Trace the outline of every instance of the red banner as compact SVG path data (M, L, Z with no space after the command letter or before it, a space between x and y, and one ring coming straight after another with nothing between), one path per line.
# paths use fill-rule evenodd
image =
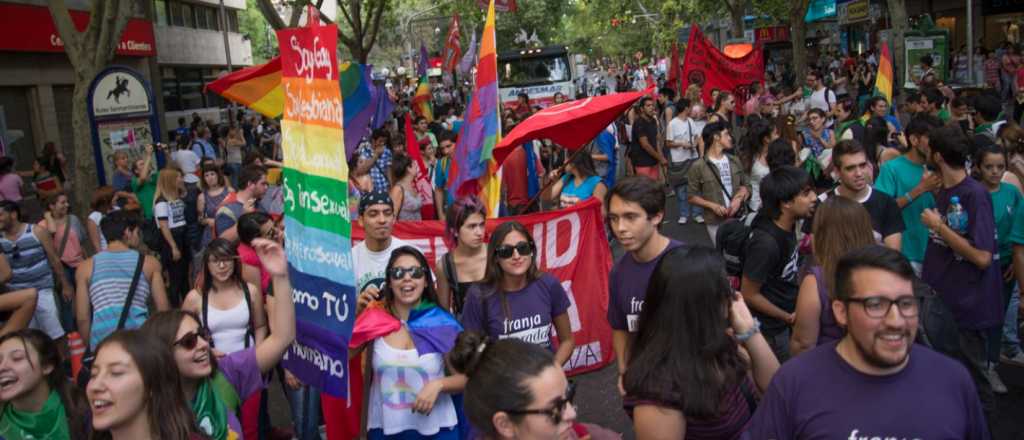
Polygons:
M684 91L692 83L700 84L702 88L702 98L709 103L712 89L731 92L736 99L735 113L740 115L744 114L743 107L749 97L750 84L764 82L764 69L763 50L759 46L743 57L737 58L728 57L703 36L695 23L691 28L683 66L682 87Z
M552 274L560 280L570 299L571 305L568 311L576 347L564 368L570 375L600 369L612 361L611 331L607 319L607 310L609 290L608 278L611 268L611 253L603 225L599 201L592 199L573 207L558 211L486 220L486 230L489 235L499 224L512 220L519 221L530 231L537 245L536 261L540 270ZM444 239L444 224L439 221L403 221L395 224L393 235L411 243L424 252L428 262L434 263L438 256L448 252ZM364 239L364 232L355 221L352 225L353 246Z
M0 3L0 51L41 52L64 53L64 43L56 29L48 8L39 6L5 3ZM134 18L129 20L116 49L117 55L136 56L152 56L156 54L154 33L152 22L139 18ZM76 29L83 32L91 18L88 12L72 10L70 14Z
M455 68L462 56L460 40L460 19L457 13L453 15L450 25L443 54L443 70L450 72L454 72Z
M493 0L494 2L496 12L515 12L517 8L516 0ZM477 4L482 10L486 12L489 6L489 0L477 0Z

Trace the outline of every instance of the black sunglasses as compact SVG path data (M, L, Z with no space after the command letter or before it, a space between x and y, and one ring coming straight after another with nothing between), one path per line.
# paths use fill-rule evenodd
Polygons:
M511 415L527 415L534 414L547 416L553 424L558 425L563 421L563 417L570 404L571 406L576 390L576 383L570 382L567 388L565 397L556 400L550 408L544 409L535 409L513 410L503 411Z
M420 279L425 276L425 272L424 268L420 266L410 267L406 268L400 267L394 267L389 271L389 275L392 280L400 280L405 277L406 274L410 274L413 279Z
M521 256L528 256L532 255L535 249L535 245L526 241L522 241L514 245L500 245L495 248L495 255L503 259L507 259L513 257L513 252L517 252Z
M195 348L198 342L198 338L202 337L205 341L210 342L211 338L210 330L205 327L201 327L195 331L189 332L174 342L173 342L172 346L180 346L187 350L191 350Z

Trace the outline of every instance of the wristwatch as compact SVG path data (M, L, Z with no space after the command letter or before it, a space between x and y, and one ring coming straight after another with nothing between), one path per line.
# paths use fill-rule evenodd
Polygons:
M759 333L761 324L757 318L753 318L753 325L747 331L742 333L736 334L736 339L742 343L748 340L757 333Z

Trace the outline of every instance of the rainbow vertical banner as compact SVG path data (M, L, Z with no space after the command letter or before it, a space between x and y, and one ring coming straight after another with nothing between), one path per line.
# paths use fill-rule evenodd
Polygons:
M297 320L297 338L285 358L285 366L302 381L336 397L347 397L347 348L355 319L355 297L347 184L348 174L344 143L344 116L337 57L337 31L335 25L323 26L315 23L309 27L279 30L277 34L280 45L283 90L285 99L282 126L284 212L287 235L286 245Z

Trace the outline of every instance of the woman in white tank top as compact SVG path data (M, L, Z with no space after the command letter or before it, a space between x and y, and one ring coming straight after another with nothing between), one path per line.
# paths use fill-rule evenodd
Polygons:
M222 239L215 239L207 246L203 256L203 273L197 281L197 286L187 294L182 309L196 313L201 317L202 322L210 331L213 339L212 344L215 349L226 354L241 350L255 345L266 337L267 329L261 292L258 286L243 282L241 275L241 267L235 243Z

